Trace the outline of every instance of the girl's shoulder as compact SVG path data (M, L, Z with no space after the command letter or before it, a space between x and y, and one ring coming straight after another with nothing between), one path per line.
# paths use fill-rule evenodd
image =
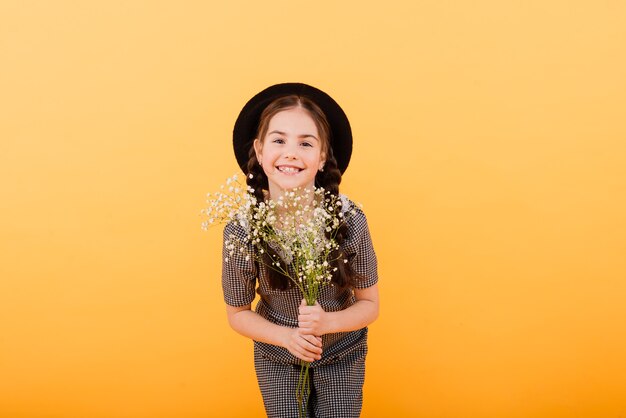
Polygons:
M342 199L342 203L346 225L347 229L342 246L346 253L356 255L358 261L354 261L353 265L363 277L376 277L375 268L376 270L376 257L370 232L366 216L360 204L356 203L344 195L340 195Z
M342 210L342 216L344 216L347 223L349 227L357 228L358 229L367 228L367 221L366 216L360 204L353 201L348 196L343 194L339 194Z
M349 198L347 195L339 193L339 199L341 203L342 211L344 214L348 212L353 209L360 209L359 205Z
M225 239L237 239L242 242L248 235L248 224L247 220L242 218L229 221L224 226L223 234Z

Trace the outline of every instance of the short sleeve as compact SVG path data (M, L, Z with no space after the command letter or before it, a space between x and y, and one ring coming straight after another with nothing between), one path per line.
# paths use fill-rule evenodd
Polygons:
M354 286L357 288L366 288L378 283L377 260L370 234L366 217L363 211L352 203L351 205L355 212L347 217L348 230L347 237L344 248L353 269L361 277Z
M237 243L246 243L245 239L247 234L245 228L237 223L232 222L225 225L223 236L222 265L222 287L226 304L237 307L251 304L255 297L255 290L257 273L253 257L249 257L246 261L246 252L250 254L253 251L252 244L247 244L243 253L238 250L242 245ZM228 248L229 244L235 242L235 248Z

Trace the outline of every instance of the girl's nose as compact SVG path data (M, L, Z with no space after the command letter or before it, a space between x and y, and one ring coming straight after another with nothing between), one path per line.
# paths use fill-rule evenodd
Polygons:
M297 157L297 153L291 148L287 148L284 153L284 157L290 159L296 159Z

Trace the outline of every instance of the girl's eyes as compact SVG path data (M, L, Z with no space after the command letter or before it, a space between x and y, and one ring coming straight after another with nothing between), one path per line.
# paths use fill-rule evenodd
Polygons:
M272 143L280 144L284 144L285 142L285 140L281 138L276 138L272 140ZM311 142L305 141L299 144L302 146L307 147L313 147L313 145Z

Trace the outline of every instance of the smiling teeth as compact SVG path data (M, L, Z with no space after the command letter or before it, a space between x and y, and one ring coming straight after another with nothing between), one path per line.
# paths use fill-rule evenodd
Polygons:
M300 169L293 167L280 167L278 168L281 172L290 173L295 173L300 171Z

